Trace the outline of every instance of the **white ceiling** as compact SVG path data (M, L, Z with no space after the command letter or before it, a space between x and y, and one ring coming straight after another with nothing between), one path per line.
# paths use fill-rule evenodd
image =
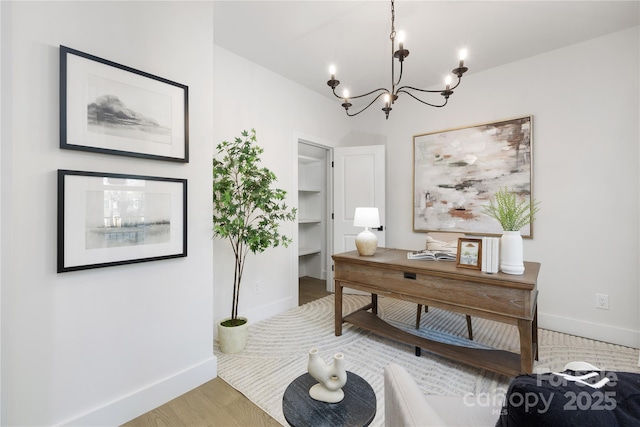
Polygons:
M410 50L410 55L405 61L403 84L421 87L439 85L447 74L458 65L458 49L465 47L470 52L465 64L469 69L467 75L638 25L640 21L640 1L427 1L395 0L395 28L406 33L405 48ZM346 86L352 95L391 85L391 44L389 37L391 26L391 4L387 0L301 1L216 1L214 5L214 43L325 96L334 97L326 83L329 78L328 67L333 62L337 68L337 78L341 83L338 93ZM558 69L558 79L569 79L581 70Z

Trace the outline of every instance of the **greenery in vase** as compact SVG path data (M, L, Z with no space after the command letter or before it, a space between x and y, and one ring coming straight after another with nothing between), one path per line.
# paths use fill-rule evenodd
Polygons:
M534 200L529 204L524 199L519 200L515 192L513 192L506 188L501 188L495 194L489 205L483 205L483 212L487 215L497 220L501 225L504 231L518 231L523 227L534 221L535 215L539 210L539 203Z
M295 219L296 208L289 209L284 201L287 191L271 187L276 180L275 174L265 167L260 167L260 156L264 150L258 146L255 129L250 132L244 131L231 142L224 141L217 145L217 155L213 160L213 236L229 240L235 256L235 263L231 319L222 324L226 326L237 326L246 323L238 318L238 307L241 281L248 252L261 253L267 249L281 245L287 247L292 241L289 237L280 234L278 230L280 221L291 221Z

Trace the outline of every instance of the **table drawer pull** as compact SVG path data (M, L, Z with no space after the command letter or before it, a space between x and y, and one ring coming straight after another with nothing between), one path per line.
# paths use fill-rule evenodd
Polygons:
M409 279L416 280L416 273L414 273L404 272L404 278Z

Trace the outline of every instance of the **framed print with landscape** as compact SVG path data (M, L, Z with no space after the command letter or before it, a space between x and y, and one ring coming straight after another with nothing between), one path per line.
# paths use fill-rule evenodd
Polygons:
M65 170L58 170L58 230L57 273L182 257L187 257L187 180L180 179Z
M487 205L497 190L505 187L523 197L526 202L530 202L532 193L532 116L526 116L501 121L423 134L414 136L413 231L461 232L482 235L501 235L502 231L500 223L483 213L482 205ZM521 230L522 237L532 237L532 226L528 225Z
M482 239L468 238L458 238L458 244L456 262L456 266L458 267L481 270L482 264Z
M188 87L172 81L60 45L60 148L187 163L189 159L188 142Z

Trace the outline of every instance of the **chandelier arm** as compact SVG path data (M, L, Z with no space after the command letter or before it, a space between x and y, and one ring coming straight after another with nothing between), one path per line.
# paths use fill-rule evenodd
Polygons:
M405 86L405 87L399 89L397 92L398 93L402 92L410 96L416 100L426 105L439 108L444 106L447 105L448 99L446 97L444 103L440 105L434 104L424 101L417 97L413 94L403 89L406 88L410 88ZM438 92L436 91L427 91L430 92Z
M344 98L343 96L340 96L336 93L335 88L332 88L333 95L337 98L341 99L345 99Z
M406 91L408 90L412 90L421 92L426 93L440 93L445 89L433 90L421 89L410 86L403 86L399 88L398 88L397 92L399 92L410 93Z
M399 85L402 79L403 73L403 61L400 61L400 71L398 80L393 85L394 88ZM394 68L394 63L392 58L392 68ZM396 92L397 94L397 91Z
M406 90L407 89L413 90L426 93L441 93L444 89L434 90L430 90L417 88L410 86L402 86L395 92L398 93L402 91L402 92L407 93ZM457 82L454 86L447 89L452 91L455 89L459 86L461 82L461 78L459 77Z
M375 99L377 99L384 93L389 93L389 91L385 88L379 88L374 90L373 90L364 94L353 96L354 95L349 95L347 99L355 99L365 97L375 93L379 91L383 92L378 95ZM345 97L343 96L339 96L339 95L335 93L335 89L334 88L333 93L336 97L341 99L345 99Z
M461 82L461 77L458 77L458 80L456 84L452 87L450 87L450 90L456 89L460 84Z
M346 114L351 117L355 116L366 110L384 94L382 93L377 96L365 107L356 113L350 114L348 110L346 110Z

